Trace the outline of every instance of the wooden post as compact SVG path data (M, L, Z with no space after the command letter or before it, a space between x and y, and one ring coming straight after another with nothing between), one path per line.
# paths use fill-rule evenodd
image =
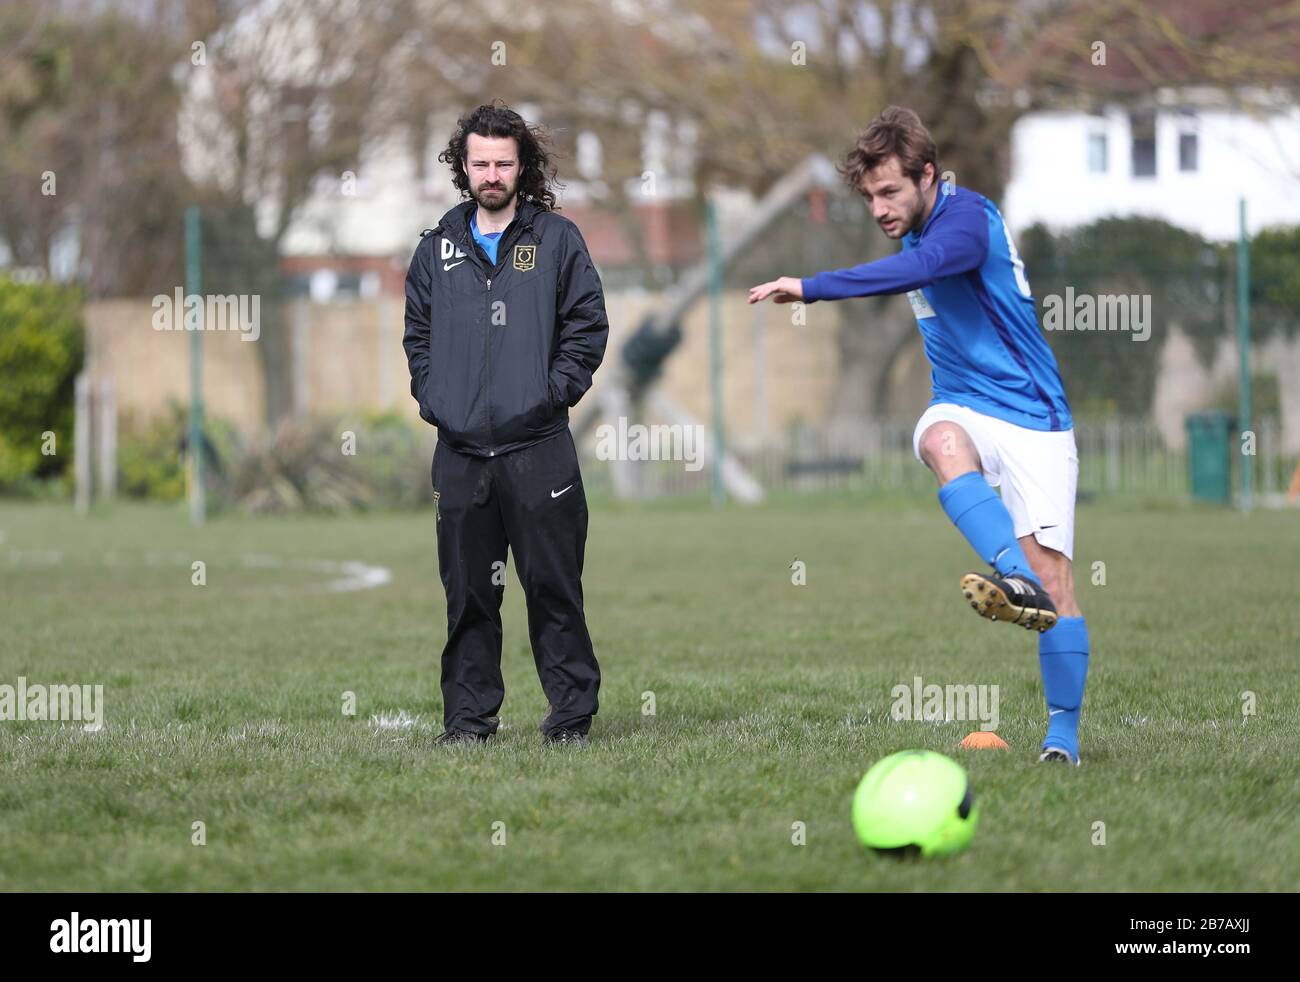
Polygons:
M95 448L97 460L97 483L100 499L111 500L115 495L117 470L116 448L117 436L117 423L114 386L111 379L105 378L99 381L97 398L94 405L95 415Z
M91 413L91 385L88 373L83 370L75 379L75 418L74 441L75 501L77 514L85 516L89 510L92 492L91 443L92 438Z

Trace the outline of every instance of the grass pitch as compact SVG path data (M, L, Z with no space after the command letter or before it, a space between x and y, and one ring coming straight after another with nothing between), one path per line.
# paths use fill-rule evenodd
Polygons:
M511 569L505 608L503 732L488 747L439 750L438 656L446 633L431 513L275 520L222 516L196 532L177 508L119 506L79 520L63 505L0 503L0 682L103 684L106 727L94 734L71 722L0 721L0 890L358 890L1295 890L1300 848L1294 804L1300 694L1300 526L1294 513L1237 513L1125 503L1081 508L1075 573L1093 644L1078 769L1035 762L1045 723L1034 634L977 619L956 588L974 558L929 495L914 499L808 497L716 510L699 501L640 506L594 501L585 585L590 626L605 677L591 747L577 751L542 747L536 727L545 707L528 646L523 600ZM967 767L983 815L970 850L950 860L902 864L863 853L848 824L852 789L872 761L909 746L945 751ZM965 752L955 747L978 723L894 721L891 690L920 676L926 684L998 684L1005 751ZM319 561L356 561L391 572L388 584L344 593L327 587L357 570ZM192 561L206 563L206 586L192 586ZM792 584L794 560L806 563L806 586ZM355 693L356 715L343 714L345 692ZM207 844L192 844L201 821ZM792 844L802 822L807 845Z

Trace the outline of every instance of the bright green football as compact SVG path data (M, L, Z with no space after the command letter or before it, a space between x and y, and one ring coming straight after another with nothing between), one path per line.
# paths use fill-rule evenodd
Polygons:
M886 757L871 767L859 784L853 800L852 819L855 833L865 847L879 853L901 856L920 854L925 857L953 854L965 849L974 834L979 814L964 768L949 758L933 751L908 750Z

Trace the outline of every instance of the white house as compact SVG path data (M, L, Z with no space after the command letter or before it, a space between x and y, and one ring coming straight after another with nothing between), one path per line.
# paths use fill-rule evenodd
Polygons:
M1040 221L1056 229L1084 224L1106 216L1149 215L1220 241L1237 238L1239 198L1247 199L1247 225L1252 233L1266 226L1300 224L1300 108L1291 96L1252 92L1238 101L1229 94L1209 88L1160 91L1146 109L1109 105L1094 113L1075 109L1036 111L1021 118L1012 130L1010 178L1002 202L1004 216L1015 231Z
M1111 104L1096 112L1067 109L1031 112L1017 122L1012 131L1011 172L1001 205L1009 225L1017 232L1038 221L1059 230L1110 216L1152 215L1216 241L1234 241L1239 234L1239 201L1245 199L1250 234L1268 226L1300 225L1300 106L1287 94L1249 93L1239 99L1211 88L1160 91L1143 109ZM1203 408L1221 391L1235 384L1238 359L1234 339L1225 336L1210 368L1200 365L1189 340L1176 330L1161 350L1161 368L1153 399L1153 415L1169 447L1183 447L1185 414ZM1252 352L1254 371L1275 371L1280 381L1281 443L1285 454L1300 451L1300 341L1273 338Z

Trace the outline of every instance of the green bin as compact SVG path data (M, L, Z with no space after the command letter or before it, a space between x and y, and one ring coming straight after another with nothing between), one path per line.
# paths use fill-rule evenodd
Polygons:
M1189 415L1186 420L1191 493L1195 500L1227 505L1231 503L1232 447L1235 420L1228 412L1213 411Z

